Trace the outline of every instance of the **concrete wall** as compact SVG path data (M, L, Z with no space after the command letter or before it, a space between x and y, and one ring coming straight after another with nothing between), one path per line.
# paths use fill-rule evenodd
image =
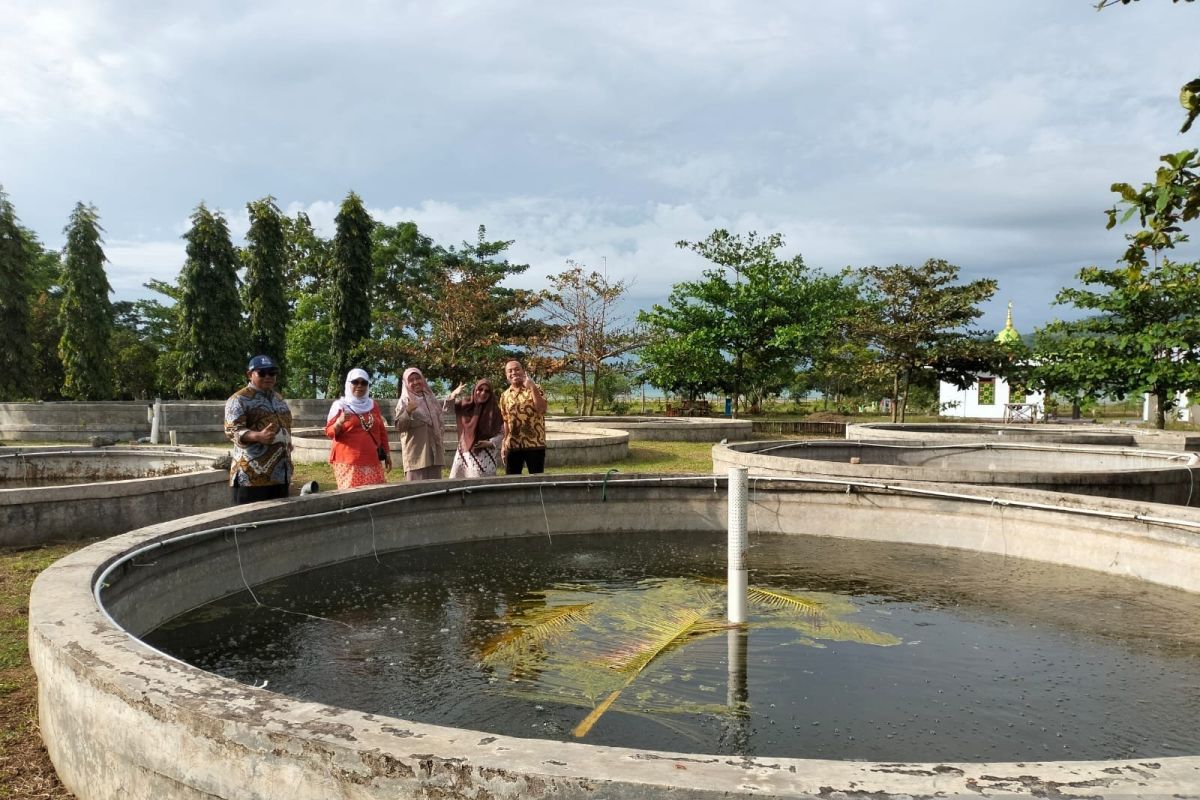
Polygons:
M0 489L0 546L24 546L108 536L139 527L220 508L229 504L228 472L211 468L215 456L202 453L141 452L137 450L80 450L67 447L0 448L0 474L12 477L80 477L81 481L104 475L110 480L54 486Z
M914 441L923 442L1014 441L1025 443L1055 443L1075 445L1096 445L1122 447L1136 447L1168 451L1200 451L1200 434L1180 431L1165 431L1117 426L1042 424L1029 425L973 423L855 423L846 426L846 439L858 440Z
M740 441L749 438L753 432L753 423L747 420L677 417L613 416L554 417L555 424L570 424L627 432L631 440L703 442Z
M149 528L86 547L43 572L32 587L29 652L38 675L40 728L59 775L80 800L258 798L321 800L328 798L612 798L1038 796L1102 798L1189 795L1200 785L1200 757L1177 757L1101 762L907 764L703 756L496 736L323 706L216 677L162 655L127 635L112 619L134 632L147 630L184 609L240 589L242 568L251 584L381 550L501 536L561 535L603 529L639 536L658 530L721 529L726 519L724 491L714 491L715 478L619 478L603 487L595 477L537 477L387 486L239 507ZM1073 565L1200 592L1200 510L1013 490L942 486L963 496L932 496L919 487L882 491L754 481L747 518L761 530L794 535L814 534L959 548ZM96 605L91 586L103 573L108 618ZM1175 518L1162 525L1145 516ZM371 503L370 515L352 509ZM136 551L136 568L123 559Z
M628 455L629 435L623 431L548 420L546 466L579 466L608 463L625 459ZM328 461L331 441L325 436L323 428L296 429L294 439L293 459L298 463L324 463ZM444 438L445 464L449 468L457 448L457 436L454 418L450 416L445 422ZM390 429L389 444L395 466L399 466L403 460L400 434Z
M919 445L860 441L787 441L715 445L712 451L715 474L725 475L730 467L745 466L753 476L835 476L882 482L901 481L946 482L1027 488L1169 504L1200 505L1200 459L1191 454L1158 452L1128 448L1079 447L1006 444Z
M87 442L90 436L103 435L122 442L150 436L151 428L147 403L140 401L66 401L62 402L0 403L0 441ZM167 442L167 432L175 429L178 443L186 444L225 442L223 427L224 401L163 402L162 441ZM331 402L327 400L288 400L296 427L323 425ZM390 413L390 401L382 401L386 413Z

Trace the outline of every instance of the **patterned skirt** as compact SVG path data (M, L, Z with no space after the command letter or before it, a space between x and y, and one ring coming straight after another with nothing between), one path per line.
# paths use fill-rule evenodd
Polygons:
M338 489L347 489L361 486L386 483L386 475L380 463L366 466L337 463L333 463L332 466Z

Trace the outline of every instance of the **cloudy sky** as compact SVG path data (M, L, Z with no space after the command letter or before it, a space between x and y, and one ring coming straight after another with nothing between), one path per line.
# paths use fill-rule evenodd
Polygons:
M411 220L444 245L471 239L481 223L493 238L514 239L513 259L532 266L519 283L535 288L570 259L632 281L636 306L663 301L673 283L697 277L706 263L673 242L701 239L714 229L784 233L788 249L821 270L944 258L962 267L965 278L996 277L1001 288L980 323L998 329L1010 300L1022 331L1068 312L1050 305L1055 292L1087 264L1111 265L1122 249L1121 233L1103 230L1111 182L1150 180L1161 153L1198 146L1200 134L1179 135L1178 87L1200 72L1195 53L1200 7L1152 0L1096 12L1093 0L814 0L561 3L448 0L441 2L176 2L0 0L0 181L23 222L54 248L75 202L92 202L100 210L116 300L145 296L145 280L174 280L184 259L181 237L198 202L224 210L240 243L247 202L271 194L287 212L307 211L327 235L341 198L354 189L379 221Z

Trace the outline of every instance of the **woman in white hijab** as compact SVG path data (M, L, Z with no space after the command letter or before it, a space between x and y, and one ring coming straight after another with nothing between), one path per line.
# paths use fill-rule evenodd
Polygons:
M334 400L327 417L325 432L332 442L329 460L332 465L338 490L386 482L385 470L392 467L387 427L377 402L369 396L370 377L364 370L356 368L348 372L343 396Z
M405 481L415 481L441 478L445 462L442 414L451 407L452 399L463 387L456 389L455 394L443 400L438 400L419 369L414 366L404 370L402 381L402 392L396 408L395 417L396 429L401 433Z

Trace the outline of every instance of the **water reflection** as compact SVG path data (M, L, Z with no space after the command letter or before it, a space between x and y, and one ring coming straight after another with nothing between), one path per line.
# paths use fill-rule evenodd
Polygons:
M771 612L759 609L750 627L701 636L650 661L586 733L586 742L698 752L897 761L1139 758L1197 753L1200 704L1200 627L1195 596L1083 571L956 551L829 539L754 535L750 559L752 585L845 605L817 627L769 626ZM263 603L343 621L352 628L256 608L248 596L235 596L174 621L148 637L152 644L209 670L287 694L367 711L518 736L567 739L626 677L604 661L603 633L628 634L620 615L640 607L647 618L665 621L682 593L723 577L724 540L705 533L646 536L598 535L478 543L406 551L322 569L256 589ZM489 664L484 650L516 629L537 607L561 614L563 607L637 596L643 600L590 628L576 625L577 638L536 643L528 658ZM835 619L901 643L895 646L828 634ZM591 680L591 695L574 691Z

